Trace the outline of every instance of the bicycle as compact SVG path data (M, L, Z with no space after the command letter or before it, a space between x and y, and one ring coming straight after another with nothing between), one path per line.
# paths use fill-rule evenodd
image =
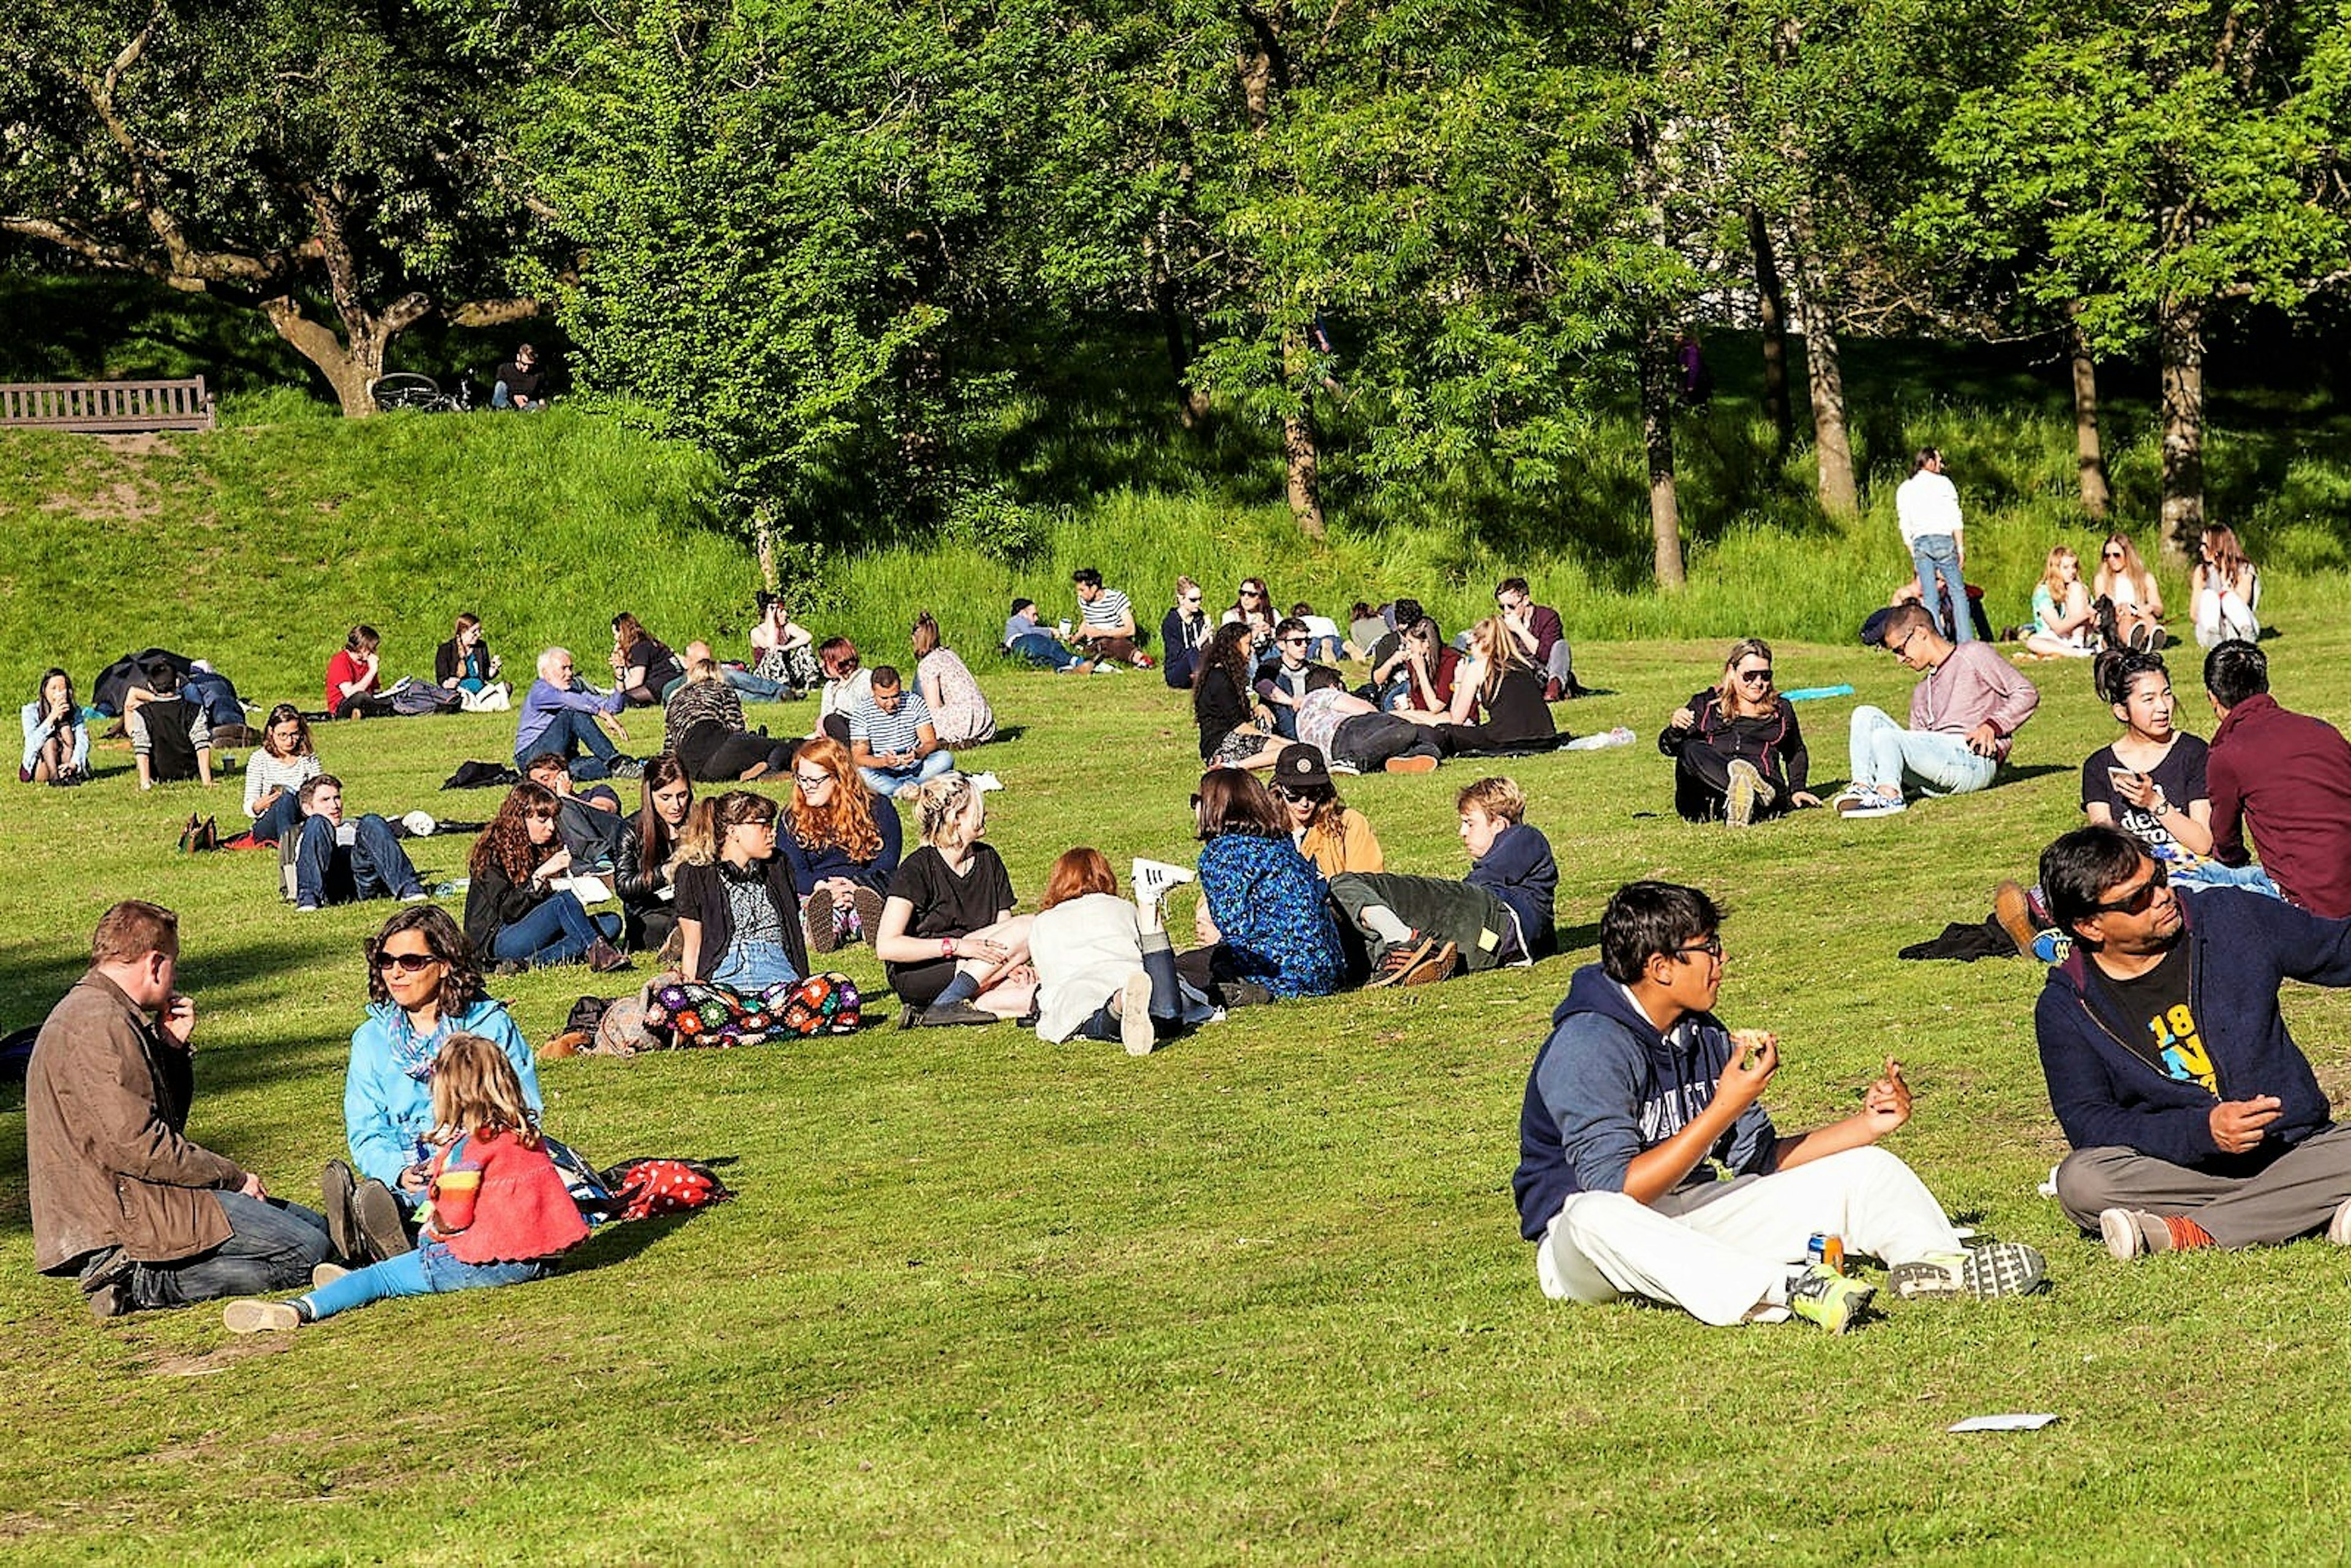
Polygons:
M444 392L439 383L429 376L410 372L395 372L376 379L370 386L370 393L380 411L407 410L424 413L462 413L474 411L471 379L461 376L455 392Z

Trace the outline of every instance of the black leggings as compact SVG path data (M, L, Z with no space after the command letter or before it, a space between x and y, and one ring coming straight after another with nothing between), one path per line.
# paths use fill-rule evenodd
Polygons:
M1728 767L1734 756L1699 741L1685 742L1677 755L1675 778L1675 807L1679 816L1693 822L1718 821L1724 818L1729 783ZM1753 814L1757 821L1784 813L1789 808L1789 790L1784 781L1765 774L1774 798L1768 806L1759 797Z
M1332 739L1332 760L1342 760L1364 772L1380 772L1390 759L1405 757L1441 758L1443 750L1437 727L1419 725L1389 714L1366 714L1344 718L1334 729Z
M792 743L778 743L764 736L729 729L725 724L713 720L695 724L678 740L677 755L689 778L696 783L729 783L739 780L756 764L766 764L766 776L773 777L790 769L795 748Z

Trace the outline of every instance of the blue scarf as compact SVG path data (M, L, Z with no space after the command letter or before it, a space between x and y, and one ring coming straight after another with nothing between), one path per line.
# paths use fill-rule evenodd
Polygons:
M387 1021L394 1063L408 1076L420 1083L429 1083L439 1048L449 1036L460 1031L458 1021L444 1012L431 1035L419 1037L403 1009L392 1006Z

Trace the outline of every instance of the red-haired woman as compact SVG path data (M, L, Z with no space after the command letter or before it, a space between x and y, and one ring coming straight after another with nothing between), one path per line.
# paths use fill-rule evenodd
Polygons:
M801 902L801 915L810 951L822 955L861 936L870 943L879 927L885 895L901 862L902 830L895 806L864 788L844 745L828 735L800 744L791 762L793 786L778 841Z
M1138 903L1119 897L1116 879L1105 856L1091 846L1065 852L1055 862L1029 935L1030 959L1038 976L1038 1035L1051 1043L1076 1038L1123 1040L1130 1055L1148 1055L1158 1042L1190 1022L1203 1021L1213 1010L1204 995L1182 987L1158 895L1166 883L1138 886Z

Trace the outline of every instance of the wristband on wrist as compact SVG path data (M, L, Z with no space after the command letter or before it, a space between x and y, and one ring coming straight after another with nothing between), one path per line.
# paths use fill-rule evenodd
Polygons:
M942 937L941 942L941 956L946 957L953 957L956 953L956 940L952 937Z

